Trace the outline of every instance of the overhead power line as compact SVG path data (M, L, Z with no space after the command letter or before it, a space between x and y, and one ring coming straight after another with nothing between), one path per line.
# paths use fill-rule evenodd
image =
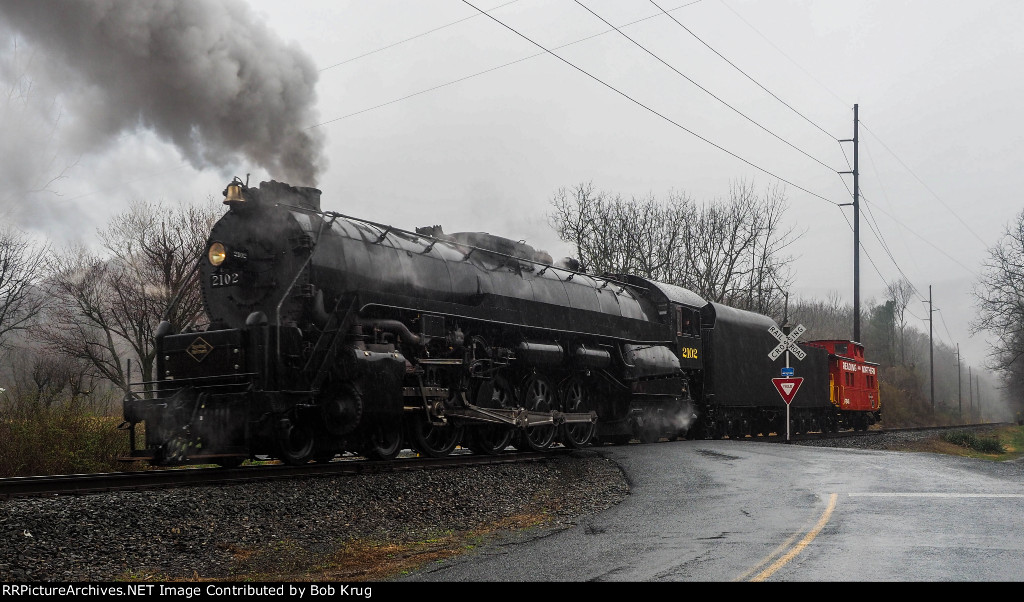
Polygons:
M811 191L772 172L721 146L639 101L557 54L488 13L481 10L467 0L463 0L464 3L479 11L498 24L572 68L583 74L635 104L657 116L669 123L759 171L810 195L837 206L838 203Z
M967 223L948 205L920 178L903 161L894 151L890 148L869 128L865 125L865 129L901 164L912 176L962 224L979 242L988 247L988 245L977 233L973 231Z
M721 4L727 8L731 12L741 21L756 33L778 52L795 66L806 74L812 80L825 90L840 102L846 105L847 103L837 94L822 83L816 78L806 69L784 52L760 31L746 20L737 12L728 5L724 0L720 0Z
M630 36L595 12L579 0L575 0L577 4L607 25L611 27L632 43L680 76L716 100L778 140L804 155L830 171L835 172L835 169L780 136L718 96L670 64Z
M307 130L349 118L427 93L437 90L531 59L547 55L546 51L524 57L453 80L394 99L351 113L319 123L308 126ZM613 28L608 30L587 36L553 48L553 50L558 50L602 36L615 31ZM635 20L620 27L627 27L661 16L661 12ZM683 9L698 3L704 0L692 0L692 1L669 10L672 12ZM477 13L474 17L481 15Z
M479 17L480 13L469 16L423 32L408 38L387 45L376 49L322 68L318 70L322 72L357 60L371 55L428 35L471 19ZM520 0L512 0L491 9L488 12L497 10L504 7L518 2Z
M871 152L870 145L866 145L864 149L873 171L879 188L887 206L893 211L893 204L887 192L882 180L881 175L873 159L873 153ZM916 270L920 272L920 268L918 264L910 250L906 236L901 236L900 239L907 254L910 258L913 265Z
M861 252L863 251L869 262L882 282L888 289L889 283L882 274L879 268L862 243L860 245ZM842 215L852 233L853 230L853 225L843 212Z
M946 252L943 248L932 243L894 217L893 215L876 206L876 208L923 242L928 245L976 277L981 277L975 271L961 263L954 257Z
M740 68L688 28L653 0L648 0L658 9L693 37L731 66L768 94L819 130L831 139L836 141L836 137L802 113L780 98L774 93Z
M861 124L901 165L930 193L976 238L983 244L986 244L977 233L973 231L967 223L955 212L902 161L899 156L880 139L861 119ZM738 18L755 32L779 53L840 102L844 102L838 95L816 78L807 70L785 53L766 36L727 4L724 0L720 0L722 4ZM877 209L922 241L927 244L976 277L979 275L947 253L940 247L930 242L898 220L891 214L878 207ZM897 269L904 278L910 281L896 262L887 245L881 237L881 232L879 228L875 236L879 237L879 241ZM872 214L871 219L875 219ZM877 219L875 226L877 228Z

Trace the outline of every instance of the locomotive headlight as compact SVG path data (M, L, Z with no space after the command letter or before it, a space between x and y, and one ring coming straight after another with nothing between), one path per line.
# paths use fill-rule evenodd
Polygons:
M216 267L223 264L227 257L227 252L225 246L219 242L215 242L210 245L208 252L208 257L210 264Z

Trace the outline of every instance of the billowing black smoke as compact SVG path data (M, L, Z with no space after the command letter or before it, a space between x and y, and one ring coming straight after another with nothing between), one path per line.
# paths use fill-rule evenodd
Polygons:
M121 134L145 127L173 143L194 166L237 167L239 161L266 169L270 176L298 185L315 185L320 165L321 135L305 127L316 122L313 110L317 72L311 59L296 46L283 43L247 5L237 0L0 0L0 21L43 55L34 57L35 63L45 59L48 83L61 91L59 104L72 119L63 121L61 137L79 155L106 145Z

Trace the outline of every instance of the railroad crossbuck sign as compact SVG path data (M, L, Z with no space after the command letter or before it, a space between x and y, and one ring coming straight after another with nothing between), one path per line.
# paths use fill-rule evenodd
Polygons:
M769 328L769 332L779 341L779 344L769 352L769 358L773 360L777 359L783 352L788 351L794 355L799 361L806 357L806 353L794 342L806 329L803 325L799 325L793 329L789 335L784 334L782 330L773 325Z
M772 378L773 384L783 399L787 406L791 403L804 379L798 376L793 378Z

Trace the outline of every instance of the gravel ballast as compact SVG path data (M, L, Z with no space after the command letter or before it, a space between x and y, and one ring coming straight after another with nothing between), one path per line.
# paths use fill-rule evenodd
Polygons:
M545 527L570 525L580 516L593 514L615 504L628 494L628 487L618 466L586 450L531 463L457 468L169 489L38 498L18 498L0 501L0 579L7 582L208 579L230 579L241 571L253 571L245 559L269 553L279 559L331 553L347 541L360 540L396 544L433 537L440 533L483 528L515 516L541 516Z

